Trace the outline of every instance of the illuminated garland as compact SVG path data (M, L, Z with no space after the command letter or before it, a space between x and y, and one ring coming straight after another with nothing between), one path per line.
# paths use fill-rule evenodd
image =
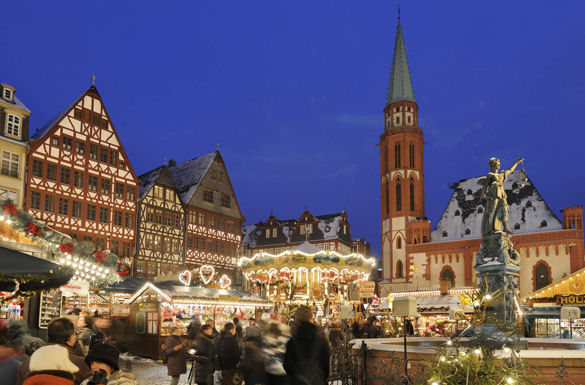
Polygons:
M118 257L109 251L96 248L95 244L85 241L77 242L68 236L50 228L46 225L39 222L26 212L17 209L11 200L0 201L1 210L0 215L0 220L12 229L21 233L33 242L38 247L45 252L45 258L69 268L62 271L69 271L73 269L76 277L88 280L92 285L113 284L120 281L120 276L130 275L130 267L125 264L118 264ZM34 279L28 276L24 280ZM51 279L48 275L45 280ZM92 270L96 273L91 275Z

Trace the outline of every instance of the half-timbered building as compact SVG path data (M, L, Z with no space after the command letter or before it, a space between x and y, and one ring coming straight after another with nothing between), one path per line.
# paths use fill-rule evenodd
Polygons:
M89 241L95 243L98 248L110 250L121 257L131 258L134 239L138 181L99 93L94 84L44 127L36 131L31 137L27 173L25 208L37 219L79 241Z
M135 259L135 275L150 278L172 271L178 271L184 268L185 260L184 245L185 209L181 201L174 181L168 167L165 165L139 176L140 183L137 218L136 250Z

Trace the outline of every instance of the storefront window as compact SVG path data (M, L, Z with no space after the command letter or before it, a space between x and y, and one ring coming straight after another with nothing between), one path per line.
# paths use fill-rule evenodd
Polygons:
M559 319L552 319L540 318L536 320L535 338L560 338Z

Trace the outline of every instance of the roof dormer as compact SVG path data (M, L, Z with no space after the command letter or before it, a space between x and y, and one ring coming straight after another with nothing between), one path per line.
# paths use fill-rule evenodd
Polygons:
M0 84L1 95L0 96L4 101L14 104L14 100L15 88L7 84Z

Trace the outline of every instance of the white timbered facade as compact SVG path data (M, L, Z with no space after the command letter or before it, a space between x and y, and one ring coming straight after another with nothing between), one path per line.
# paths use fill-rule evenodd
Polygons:
M25 208L37 219L62 232L70 235L78 241L90 241L100 248L109 250L121 257L131 258L134 239L138 181L97 89L93 85L55 119L32 135L28 160Z

